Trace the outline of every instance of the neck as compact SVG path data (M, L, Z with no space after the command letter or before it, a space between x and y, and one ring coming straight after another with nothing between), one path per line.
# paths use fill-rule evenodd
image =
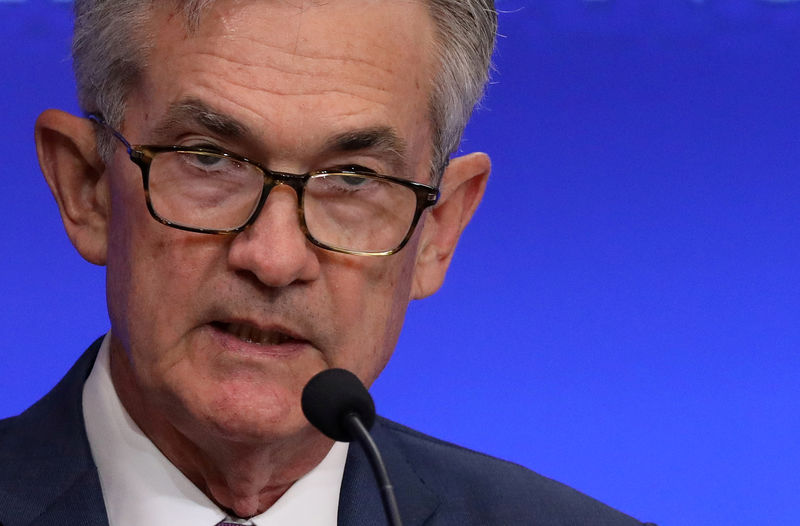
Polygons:
M174 429L164 433L157 433L151 438L168 459L211 499L222 508L240 517L250 517L265 512L299 479L321 462L332 446L332 442L326 439L316 441L313 436L304 440L300 438L280 443L270 442L257 447L215 440L199 444Z
M262 440L253 440L253 436L241 441L201 425L193 425L170 418L162 408L148 402L136 387L126 357L120 358L111 352L111 374L115 389L126 411L143 432L175 467L222 509L239 517L251 517L266 511L299 479L319 464L331 449L333 442L308 425L290 436L280 437L266 437Z

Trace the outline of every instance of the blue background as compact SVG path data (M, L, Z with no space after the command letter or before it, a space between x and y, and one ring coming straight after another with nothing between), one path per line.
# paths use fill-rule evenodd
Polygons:
M501 0L501 31L493 85L467 132L462 149L490 151L495 169L484 202L463 238L445 286L438 296L412 304L397 353L372 390L381 413L446 439L524 464L638 517L669 525L795 524L800 522L800 355L800 279L800 179L800 3L751 0L706 1L672 0L547 1ZM102 269L83 262L68 242L36 162L32 135L35 116L48 106L77 111L69 56L70 4L44 0L0 2L0 157L2 164L0 327L6 342L0 365L0 417L18 413L49 389L93 338L107 330Z

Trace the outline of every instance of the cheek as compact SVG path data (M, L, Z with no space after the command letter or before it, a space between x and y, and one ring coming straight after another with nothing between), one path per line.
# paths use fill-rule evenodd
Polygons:
M337 320L336 326L342 337L339 342L342 347L332 365L347 368L356 373L369 386L386 365L396 345L409 301L413 271L413 256L416 248L412 244L399 253L385 258L345 258L342 263L329 266L329 270L336 270L329 275L329 297L333 299L333 318Z
M134 234L138 229L134 226L142 221L138 216L138 202L135 190L124 184L123 177L116 171L111 179L111 202L108 235L108 248L106 278L107 301L112 331L125 347L129 348L131 329L129 325L132 318L129 313L136 310L136 305L132 303L134 298L133 289L135 281L133 273L137 267L136 262L137 251Z
M116 184L112 189L112 201L107 264L107 300L112 331L127 350L158 348L176 337L177 332L181 330L180 316L187 313L194 302L198 284L202 279L201 262L209 260L210 240L179 231L160 224L150 216L140 186Z

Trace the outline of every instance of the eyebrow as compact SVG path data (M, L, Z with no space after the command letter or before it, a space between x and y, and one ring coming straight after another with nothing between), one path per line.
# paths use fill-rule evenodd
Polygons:
M397 134L393 128L386 126L379 126L345 132L334 136L327 141L325 151L337 153L343 152L371 151L384 157L395 170L402 171L407 167L407 159L406 155L407 149L406 142Z
M234 142L248 142L252 144L259 142L247 126L229 115L219 112L200 99L186 98L170 106L165 115L154 129L154 136L165 139L189 123L202 127L213 134ZM397 173L403 173L407 168L407 143L391 126L375 126L361 129L349 130L335 135L326 140L322 152L328 154L355 152L367 152L385 160Z
M246 126L230 116L218 112L199 99L188 98L170 106L165 115L155 128L153 133L158 137L167 137L188 123L192 123L204 128L216 135L233 140L245 140L251 136Z

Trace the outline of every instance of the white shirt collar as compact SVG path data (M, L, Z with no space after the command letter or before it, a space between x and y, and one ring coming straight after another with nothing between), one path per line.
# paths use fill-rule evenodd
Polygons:
M110 526L213 526L226 517L225 513L183 475L156 447L132 420L120 402L111 380L109 350L111 338L107 335L102 344L95 363L83 389L83 410L88 438L94 460L97 467ZM348 447L346 443L337 442L321 463L299 480L267 511L251 519L256 526L295 525L336 526L339 496Z

